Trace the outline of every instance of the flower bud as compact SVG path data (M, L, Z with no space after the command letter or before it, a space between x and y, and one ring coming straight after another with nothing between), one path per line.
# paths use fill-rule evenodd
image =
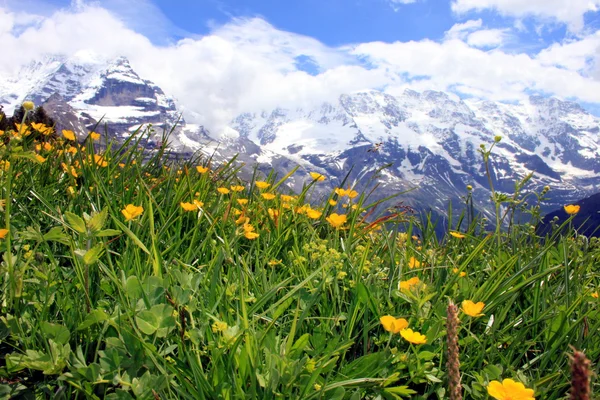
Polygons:
M32 101L26 101L22 103L22 107L27 111L30 111L34 109L35 105Z
M497 143L501 141L502 139L503 138L499 135L497 135L494 137L494 141Z
M467 191L472 191L473 189L472 185L467 185L466 187Z

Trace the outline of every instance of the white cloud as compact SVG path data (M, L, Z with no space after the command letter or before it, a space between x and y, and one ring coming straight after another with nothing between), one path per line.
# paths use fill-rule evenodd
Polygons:
M469 34L467 39L467 43L471 46L479 48L484 48L497 47L503 44L508 36L507 30L501 29L485 29L483 30L479 30Z
M498 50L484 51L471 47L461 40L449 40L442 43L426 40L417 42L375 43L366 43L356 47L355 54L366 57L374 64L393 72L406 75L410 78L419 77L412 85L421 89L428 88L447 90L456 87L467 93L475 94L480 97L506 101L522 100L526 95L528 90L537 90L563 97L575 97L587 102L600 102L600 82L584 77L576 72L545 65L526 54L508 54Z
M463 23L458 23L453 25L446 33L446 38L451 39L457 38L462 39L466 37L468 33L481 28L483 23L481 19L476 20L469 20Z
M562 43L556 43L538 53L537 59L544 65L554 65L574 71L584 73L588 72L597 57L600 53L600 30L594 33L577 40L573 40Z
M498 100L522 100L529 90L537 90L563 97L574 97L587 102L600 102L600 83L582 72L598 45L598 34L578 41L551 46L536 57L525 54L508 54L498 49L484 51L474 47L498 45L501 32L483 28L482 20L469 21L451 27L442 43L429 40L390 43L374 42L336 48L329 47L313 38L279 30L260 18L236 19L202 37L190 37L173 44L157 45L128 25L127 20L99 7L90 5L55 12L45 17L29 16L33 22L21 29L14 29L17 20L28 19L0 8L0 40L4 53L12 56L0 59L0 76L14 72L19 65L40 58L43 53L73 54L80 50L92 50L107 57L126 56L140 75L155 82L184 107L202 116L194 122L206 124L209 129L218 129L239 113L283 106L306 106L325 101L334 101L340 94L364 89L384 87L392 93L407 87L418 89L457 90L480 97ZM300 56L308 57L317 64L318 73L314 76L299 69L296 60Z
M584 14L590 11L597 11L600 6L600 0L455 0L452 4L452 10L457 13L465 13L471 11L479 11L487 9L492 9L504 15L520 18L531 16L552 20L566 24L570 30L577 32L581 31L584 26Z

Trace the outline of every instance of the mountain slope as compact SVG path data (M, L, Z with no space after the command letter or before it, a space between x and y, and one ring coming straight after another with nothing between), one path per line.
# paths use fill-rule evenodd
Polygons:
M75 130L80 137L100 122L112 138L125 139L141 125L151 125L155 133L143 144L151 148L161 139L163 129L175 128L170 138L171 149L185 157L198 150L223 162L237 153L250 174L252 164L259 163L266 172L273 166L281 176L299 163L302 167L289 186L297 190L310 180L307 171L318 171L330 177L326 185L322 184L315 190L315 196L324 195L344 180L360 189L377 187L372 198L379 199L412 190L400 197L402 201L419 209L430 209L441 215L445 215L448 199L459 203L467 185L472 185L476 205L487 213L491 210L489 184L479 147L491 148L497 135L503 137L492 152L490 173L495 190L511 194L516 182L535 172L528 188L539 191L545 185L551 185L550 201L542 205L545 212L597 192L600 181L600 120L573 103L534 95L522 104L506 104L487 101L463 100L444 92L407 90L396 96L376 91L367 91L343 95L335 102L322 104L309 109L277 109L242 114L233 119L225 131L214 135L203 127L186 123L180 116L175 101L154 84L138 75L125 58L106 59L89 52L81 52L69 58L59 56L47 57L22 68L17 77L0 78L0 102L9 110L25 99L32 99L38 104L45 102L62 128Z

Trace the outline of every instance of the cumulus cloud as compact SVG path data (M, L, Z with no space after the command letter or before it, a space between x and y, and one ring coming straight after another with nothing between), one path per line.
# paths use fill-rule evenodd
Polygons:
M405 88L451 90L484 98L499 100L519 100L532 90L564 97L573 97L588 102L600 102L600 83L584 71L599 42L596 34L579 41L551 46L537 56L503 52L499 48L489 49L502 43L504 33L484 28L481 20L468 21L450 28L442 42L427 40L389 43L375 42L332 48L313 38L279 30L260 18L234 19L201 37L188 37L173 43L157 44L128 24L127 19L99 6L80 4L76 7L41 16L22 15L0 8L0 42L9 58L0 59L0 77L15 73L20 65L39 58L45 53L74 54L81 50L90 50L107 57L126 56L140 76L155 82L168 94L174 96L182 108L189 111L188 121L204 124L213 131L218 130L239 113L277 107L311 106L324 101L334 101L340 94L378 87L393 93ZM308 74L298 64L299 57L310 59L316 71Z
M454 0L451 7L453 11L460 14L472 11L479 11L489 9L494 10L504 15L520 18L531 16L555 21L566 24L570 30L577 32L581 31L584 26L584 16L587 12L599 10L600 4L600 0Z
M508 32L504 29L486 29L482 30L479 30L469 34L467 38L467 43L473 47L484 48L496 47L502 45L508 37Z

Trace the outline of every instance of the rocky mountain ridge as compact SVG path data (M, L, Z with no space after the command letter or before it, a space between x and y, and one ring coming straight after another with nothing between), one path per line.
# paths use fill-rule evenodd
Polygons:
M551 200L542 206L547 211L597 192L600 181L600 119L588 113L576 103L533 95L521 104L509 104L460 98L444 92L407 90L396 96L373 90L341 95L335 103L324 103L309 109L277 109L241 114L232 120L225 134L214 135L203 127L186 123L178 110L176 102L150 81L140 77L124 57L108 60L88 52L81 52L72 57L50 57L24 67L16 77L0 77L0 103L8 110L26 99L45 104L58 123L82 135L100 122L110 137L123 140L142 125L151 126L156 132L145 144L151 149L161 137L163 128L174 129L170 138L172 150L185 156L199 150L222 161L236 154L249 167L256 163L266 172L273 168L282 175L298 164L303 168L290 182L291 189L299 190L309 180L307 172L317 171L329 176L327 191L345 179L360 190L379 185L372 198L383 198L413 189L399 199L419 209L430 209L442 216L446 211L448 198L459 203L467 185L473 185L476 201L483 210L489 210L489 186L479 146L490 147L498 135L502 137L492 154L491 175L496 191L512 193L515 182L534 172L528 187L535 191L546 185L551 185Z

